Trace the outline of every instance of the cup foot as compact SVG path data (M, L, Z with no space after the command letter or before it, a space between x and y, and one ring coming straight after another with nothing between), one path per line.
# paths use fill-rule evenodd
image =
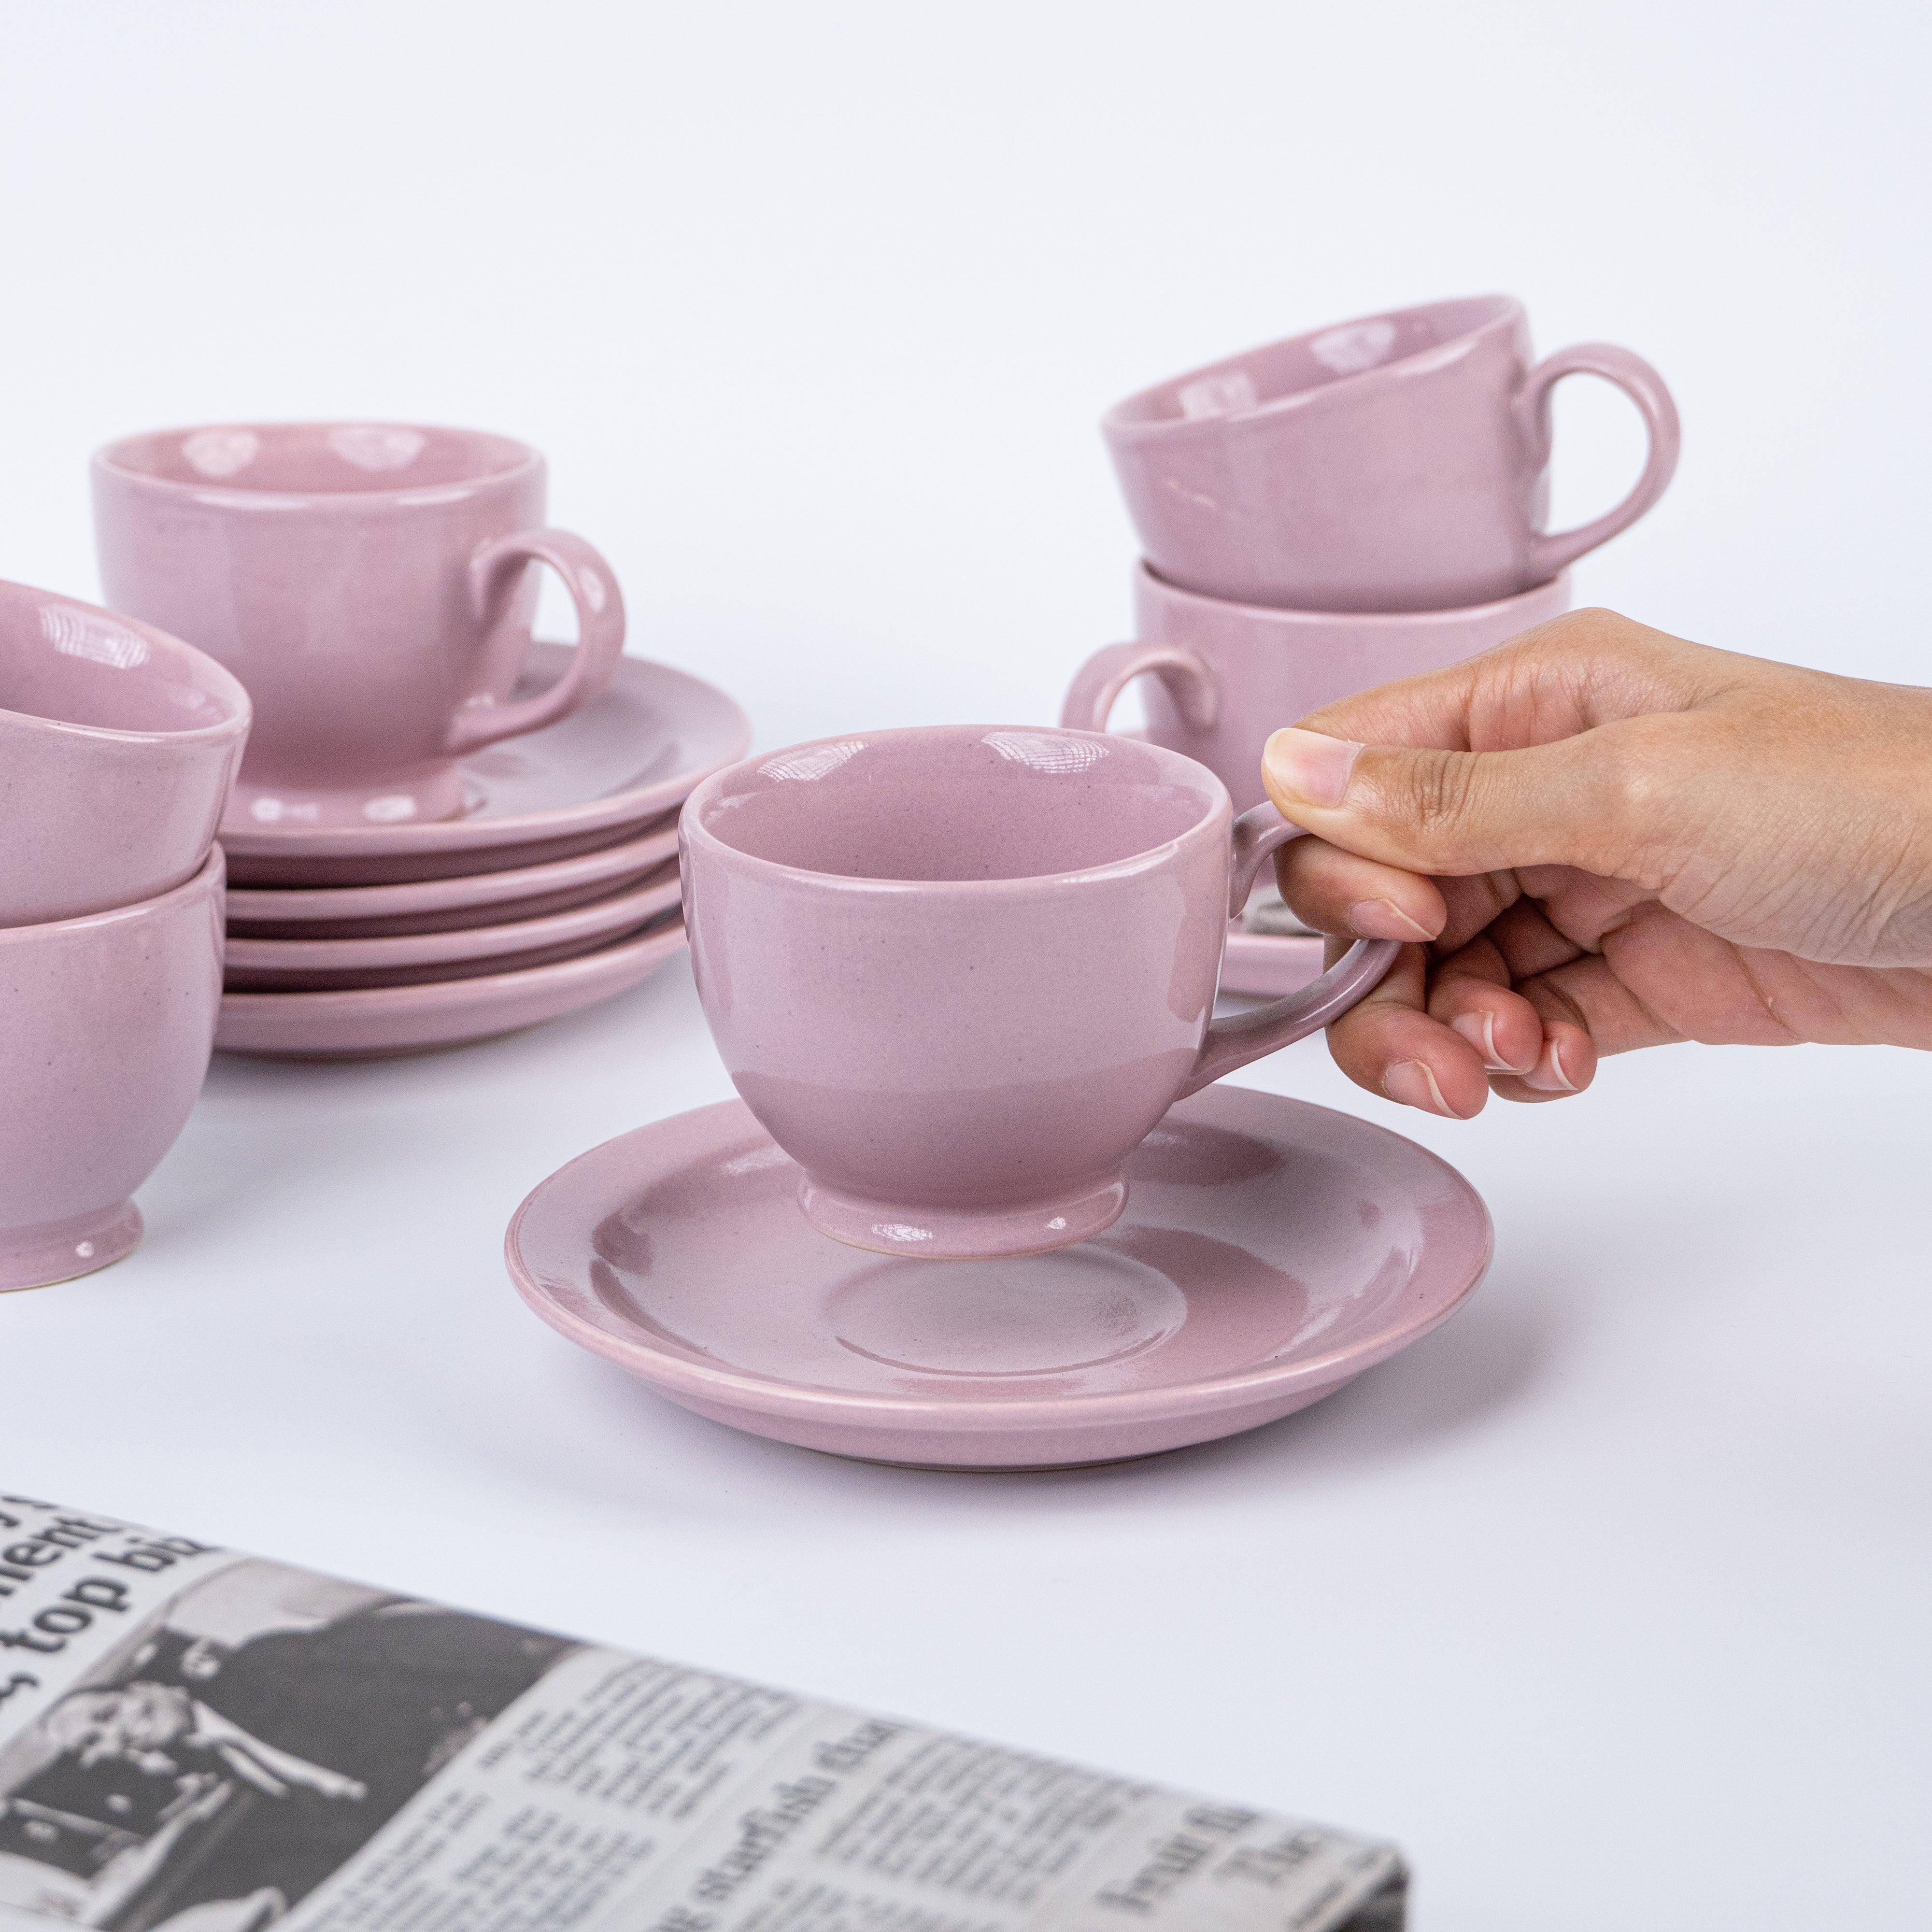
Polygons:
M140 1245L144 1225L139 1210L130 1198L105 1210L64 1220L20 1228L0 1229L0 1292L46 1286L89 1274L125 1257Z
M1119 1218L1126 1203L1126 1184L1118 1174L1075 1195L1047 1202L983 1208L937 1208L886 1203L832 1189L806 1175L800 1180L797 1199L807 1220L820 1232L850 1246L885 1254L937 1261L1011 1258L1050 1252L1101 1234Z

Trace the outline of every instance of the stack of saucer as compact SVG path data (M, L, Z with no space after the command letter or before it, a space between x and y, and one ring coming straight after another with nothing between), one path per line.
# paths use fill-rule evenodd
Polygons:
M418 1051L500 1034L578 1009L634 986L683 949L675 824L677 807L704 776L742 755L750 728L732 700L695 676L623 655L624 606L610 566L580 537L544 526L544 464L536 451L494 434L407 425L325 423L214 426L132 437L99 452L93 470L102 578L114 603L196 643L238 676L254 700L255 728L220 832L229 857L228 942L217 1048L286 1058L356 1058ZM577 607L577 647L531 641L537 563L556 571Z
M1262 801L1262 751L1271 731L1354 692L1474 656L1569 608L1568 565L1634 522L1659 498L1674 470L1680 438L1675 406L1657 372L1629 351L1600 344L1568 348L1533 364L1525 310L1514 298L1490 296L1384 313L1274 344L1157 385L1110 410L1102 428L1144 553L1134 580L1137 638L1090 658L1067 694L1062 724L1100 731L1125 686L1148 675L1148 736L1209 765L1228 786L1238 812ZM1546 533L1552 386L1573 373L1599 375L1624 389L1645 418L1650 442L1645 471L1621 504L1578 530ZM1302 929L1270 888L1231 929L1223 960L1222 991L1273 997L1305 985L1321 970L1322 940Z
M410 1052L488 1036L574 1011L634 986L684 948L677 859L676 809L700 778L743 754L751 734L742 712L723 693L694 676L649 661L624 658L604 694L555 725L482 752L464 763L462 815L427 823L320 826L270 818L224 823L230 868L225 986L217 1045L220 1050L280 1057L341 1058ZM530 654L531 685L539 688L557 675L567 647L538 644Z

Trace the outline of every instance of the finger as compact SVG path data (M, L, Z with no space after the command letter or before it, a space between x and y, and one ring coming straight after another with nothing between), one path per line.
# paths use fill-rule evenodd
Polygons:
M1534 1066L1526 1076L1500 1075L1492 1079L1492 1088L1500 1097L1518 1102L1544 1102L1569 1097L1586 1089L1594 1078L1598 1055L1588 1032L1570 1022L1544 1018L1544 1046Z
M1584 949L1561 932L1551 922L1543 908L1534 902L1523 899L1503 911L1486 927L1484 936L1495 949L1512 983L1521 982L1568 964L1584 956Z
M1450 1028L1430 1018L1424 1010L1428 966L1425 948L1405 946L1394 966L1376 990L1330 1026L1328 1036L1331 1054L1340 1070L1358 1084L1396 1102L1448 1118L1468 1118L1480 1111L1488 1096L1488 1077L1476 1048Z
M1426 1008L1430 1016L1456 1032L1477 1052L1488 1075L1528 1075L1534 1070L1545 1050L1545 1029L1538 1009L1511 988L1509 970L1492 943L1481 938L1439 965L1432 977Z
M1800 1039L1830 1039L1834 1033L1818 1003L1814 970L1774 951L1748 950L1736 946L1660 904L1641 907L1626 922L1604 937L1604 956L1622 1000L1614 1016L1617 1036L1646 1045L1658 1032L1714 1043L1789 1045Z
M1280 849L1276 856L1276 880L1286 904L1314 931L1419 941L1429 939L1437 958L1461 948L1516 902L1523 890L1515 874L1505 872L1460 878L1429 879L1349 854L1317 838L1304 838Z
M1433 882L1443 898L1448 914L1432 950L1438 961L1450 956L1481 934L1524 896L1524 886L1517 873L1506 870L1457 878L1437 878Z
M1607 956L1587 954L1576 961L1520 983L1518 990L1545 1016L1546 1024L1558 1018L1570 1019L1588 1030L1598 1052L1605 1056L1659 1045L1678 1043L1694 1036L1670 1016L1659 1011L1624 979Z
M1291 722L1342 740L1463 751L1511 748L1555 742L1620 719L1682 710L1713 694L1736 674L1736 658L1652 629L1605 609L1585 609L1552 620L1472 658L1351 695Z
M1607 879L1571 867L1525 867L1514 874L1522 896L1538 902L1550 924L1582 950L1601 951L1605 934L1628 922L1637 908L1654 901L1654 894L1643 886L1628 881Z
M1314 838L1294 838L1276 854L1276 880L1284 900L1302 920L1316 931L1416 943L1430 940L1441 931L1447 914L1442 894L1431 881L1417 874L1360 859Z
M1402 870L1455 877L1538 866L1572 866L1607 877L1622 877L1628 854L1648 854L1654 866L1664 851L1687 845L1700 827L1676 823L1672 787L1657 776L1701 770L1698 721L1672 718L1640 721L1518 750L1473 752L1348 741L1295 728L1275 732L1265 746L1262 776L1268 794L1283 815L1342 849ZM1678 728L1676 742L1662 741L1671 728Z

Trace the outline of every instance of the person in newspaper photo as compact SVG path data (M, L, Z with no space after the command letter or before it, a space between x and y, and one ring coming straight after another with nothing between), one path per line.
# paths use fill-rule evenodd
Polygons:
M495 1717L577 1646L560 1638L250 1561L176 1598L92 1680L63 1695L0 1762L0 1898L118 1932L245 1932L272 1924L342 1864ZM22 1885L19 1861L43 1868L40 1882Z

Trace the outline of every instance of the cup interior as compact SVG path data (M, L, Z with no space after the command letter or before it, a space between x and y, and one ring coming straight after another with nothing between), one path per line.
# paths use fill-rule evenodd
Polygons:
M534 451L513 440L484 432L389 424L296 423L220 425L158 432L127 438L101 452L100 460L109 467L170 483L230 491L299 495L340 495L442 487L474 482L515 470L536 460Z
M1492 296L1450 300L1359 319L1264 346L1187 373L1131 398L1111 412L1110 422L1120 425L1168 424L1242 414L1443 345L1508 314L1515 305L1510 297Z
M0 710L60 723L144 734L214 730L231 724L247 710L240 688L221 668L180 642L106 611L16 584L0 584Z
M735 766L703 786L690 807L704 832L737 853L800 870L850 878L918 882L992 881L1030 879L1116 865L1168 844L1211 818L1226 796L1210 772L1180 756L1127 740L1038 728L940 727L820 741Z

